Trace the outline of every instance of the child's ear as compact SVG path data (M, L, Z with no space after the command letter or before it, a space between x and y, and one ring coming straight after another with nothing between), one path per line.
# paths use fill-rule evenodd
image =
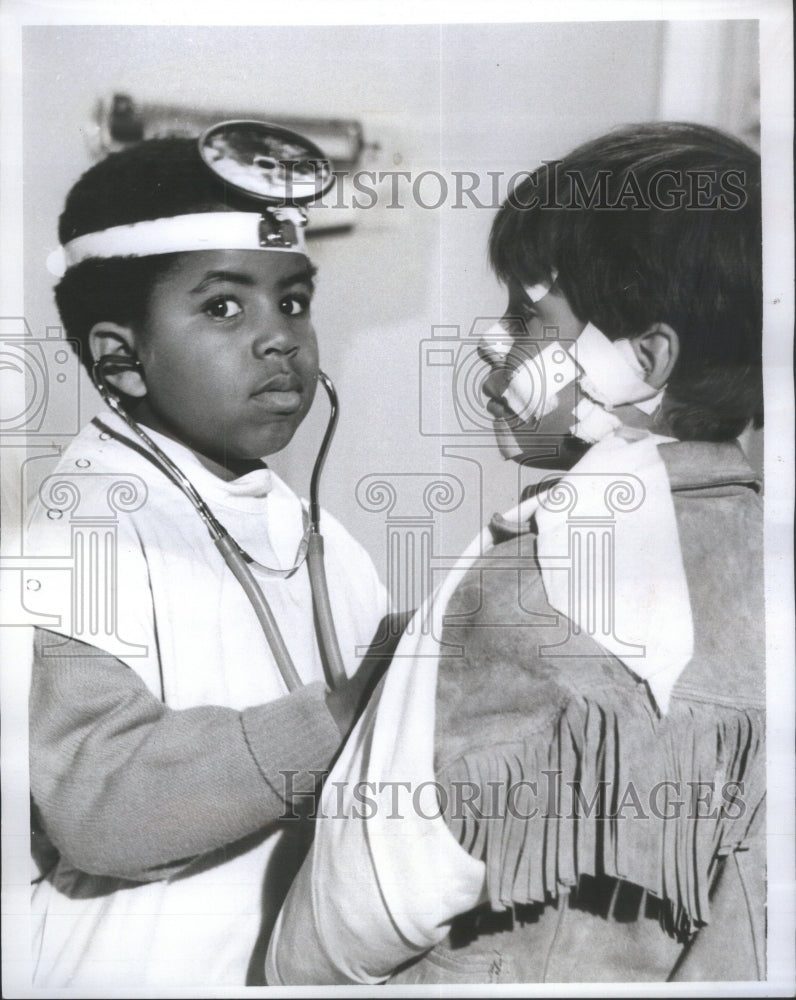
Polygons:
M667 324L658 322L654 324L641 334L631 339L630 342L645 373L645 381L654 388L661 389L669 379L679 356L679 338L675 330Z
M94 362L105 356L128 359L136 359L136 341L134 331L129 327L107 321L103 321L94 325L89 333L88 340L91 355ZM117 390L130 397L141 398L147 394L146 385L140 367L132 368L125 370L120 369L113 373L109 371L105 376L106 381Z

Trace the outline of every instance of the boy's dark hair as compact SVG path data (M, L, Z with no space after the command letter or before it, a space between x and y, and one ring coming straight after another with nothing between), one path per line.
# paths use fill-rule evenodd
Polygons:
M257 206L232 190L208 170L199 157L195 138L165 138L148 140L110 155L85 172L71 190L59 221L59 241L64 244L77 237L121 225L184 214L227 209L257 211ZM89 259L69 269L55 288L55 299L67 336L78 341L83 362L90 372L92 361L88 347L88 333L97 322L109 321L124 325L135 325L145 318L152 286L169 270L177 255L165 254L148 257L118 257L107 259Z
M681 352L667 387L667 413L672 433L681 439L728 440L737 436L750 420L762 426L762 242L759 156L739 141L713 128L684 123L654 123L626 127L580 146L562 160L544 164L520 183L500 209L492 228L489 248L491 264L500 279L526 285L550 280L554 269L558 271L557 285L580 321L593 323L611 340L640 334L656 322L667 322L678 334Z

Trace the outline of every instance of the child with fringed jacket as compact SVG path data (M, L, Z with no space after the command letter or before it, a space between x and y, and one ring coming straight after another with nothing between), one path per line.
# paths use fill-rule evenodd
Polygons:
M495 983L764 979L765 830L764 613L760 481L737 441L762 420L761 170L758 155L728 135L694 124L660 123L623 128L532 172L501 207L492 229L489 255L509 297L505 315L481 347L490 372L484 383L501 453L523 464L552 470L519 506L484 529L402 641L381 689L352 734L327 783L314 845L282 911L265 966L268 983Z

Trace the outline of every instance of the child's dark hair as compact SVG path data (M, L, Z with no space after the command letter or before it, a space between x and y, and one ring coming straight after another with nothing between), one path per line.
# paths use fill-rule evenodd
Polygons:
M667 417L672 433L681 439L728 440L737 436L749 421L762 425L762 242L759 156L739 141L713 128L684 123L655 123L625 127L579 147L562 160L545 164L522 181L502 206L493 225L489 247L492 265L500 280L526 285L549 280L557 270L557 286L580 321L593 323L611 340L639 335L656 322L667 322L678 334L681 352L667 387Z
M165 138L148 140L110 155L84 173L71 190L59 221L59 241L64 244L77 237L116 226L182 214L231 209L256 212L251 202L234 192L208 170L199 157L195 138ZM109 321L124 325L135 325L145 318L152 287L168 270L175 260L175 253L147 257L118 257L107 259L91 258L69 269L55 288L56 303L68 337L78 341L83 362L90 371L92 362L88 345L88 333L97 322Z

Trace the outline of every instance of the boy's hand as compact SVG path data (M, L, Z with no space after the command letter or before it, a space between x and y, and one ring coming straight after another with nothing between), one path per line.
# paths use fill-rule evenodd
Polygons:
M370 650L364 657L355 675L347 679L337 689L326 693L326 704L343 737L347 736L359 716L364 709L379 682L387 670L400 637L414 612L406 612L399 614L388 615L382 622ZM381 641L381 637L387 635L387 641Z
M372 676L374 664L367 666L363 664L354 676L345 680L337 689L326 692L326 705L336 724L342 736L346 737L367 702L365 691Z

